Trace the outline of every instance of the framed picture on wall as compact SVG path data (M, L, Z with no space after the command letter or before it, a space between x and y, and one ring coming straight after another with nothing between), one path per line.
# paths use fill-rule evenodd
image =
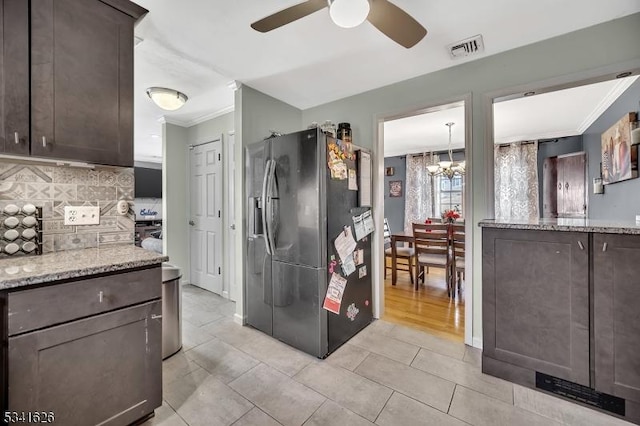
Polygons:
M636 113L628 113L601 135L602 169L602 180L605 185L622 181L638 177L638 169L637 146L631 146L631 124L636 121Z
M385 175L388 176L393 176L395 172L395 171L394 167L386 167L385 170Z
M389 184L389 196L392 197L402 197L402 181L390 181Z

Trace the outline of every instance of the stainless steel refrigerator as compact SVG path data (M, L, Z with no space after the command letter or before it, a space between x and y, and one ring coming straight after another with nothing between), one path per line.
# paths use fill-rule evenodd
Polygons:
M332 352L372 321L371 249L371 234L357 241L358 268L348 275L342 270L334 242L337 236L348 227L354 228L353 217L369 210L369 206L359 207L359 191L366 188L353 189L353 180L335 177L330 171L328 147L345 146L340 142L326 136L317 128L268 139L249 146L246 153L247 234L245 283L247 320L248 324L296 348L321 358ZM347 279L338 314L324 310L323 304L332 272ZM361 172L358 159L362 151L354 151L354 158L347 156L343 161L352 178Z

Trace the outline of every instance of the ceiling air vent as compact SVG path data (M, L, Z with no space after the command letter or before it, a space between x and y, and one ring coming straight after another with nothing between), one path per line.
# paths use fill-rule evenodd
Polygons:
M484 51L484 45L483 40L481 35L477 35L467 39L457 42L447 46L450 56L453 59L475 55L480 53Z

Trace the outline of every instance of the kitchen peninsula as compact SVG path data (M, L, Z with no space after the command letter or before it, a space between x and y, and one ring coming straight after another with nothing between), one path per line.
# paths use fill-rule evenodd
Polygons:
M28 256L0 260L0 293L2 348L0 373L3 409L20 412L51 412L56 424L73 425L99 424L127 425L151 414L162 403L161 330L161 264L168 257L129 245L119 245L110 247L56 252L38 256Z
M540 219L529 221L484 220L480 222L483 232L482 264L483 330L483 372L530 387L556 394L640 424L640 319L640 224L585 219Z

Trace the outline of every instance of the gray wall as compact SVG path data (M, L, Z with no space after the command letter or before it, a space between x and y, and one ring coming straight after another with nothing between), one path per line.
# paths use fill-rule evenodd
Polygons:
M230 112L188 128L187 133L187 137L189 144L197 144L211 141L218 138L224 134L225 138L227 137L229 132L234 130L234 112Z
M542 217L543 209L543 170L544 160L549 157L553 157L571 153L583 151L582 135L565 137L564 137L547 140L540 140L538 147L538 170L539 192L539 211L540 217Z
M189 187L187 161L187 128L167 123L162 125L163 155L163 253L169 256L170 263L181 268L184 282L189 282L190 276L188 220L187 216L189 199L187 189Z
M640 65L640 50L636 44L640 36L640 17L639 13L526 46L421 76L309 109L303 112L303 123L320 122L326 119L350 122L354 132L354 142L372 148L377 140L377 121L379 117L412 111L425 106L442 104L472 94L472 123L471 134L473 150L468 161L472 169L471 178L473 182L473 204L467 211L467 220L471 221L474 229L472 258L473 262L473 337L479 345L482 336L481 281L481 231L476 225L478 221L486 217L493 200L489 199L486 183L487 171L485 167L486 157L494 152L485 152L485 139L487 131L487 118L490 106L489 99L492 93L531 84L544 85L558 84L605 72L605 67L613 72ZM380 179L383 172L379 166L374 171Z
M638 178L612 184L605 186L604 194L593 194L593 178L600 176L601 151L601 135L625 114L631 112L640 112L640 78L620 96L583 134L583 143L588 159L588 215L590 219L600 219L634 221L636 215L640 215L640 179Z
M384 159L385 167L394 167L396 173L392 176L385 176L384 181L384 213L389 223L389 226L392 232L402 232L404 228L405 200L406 188L406 156L398 156L394 157L387 157ZM389 181L402 181L403 192L401 197L389 197Z

